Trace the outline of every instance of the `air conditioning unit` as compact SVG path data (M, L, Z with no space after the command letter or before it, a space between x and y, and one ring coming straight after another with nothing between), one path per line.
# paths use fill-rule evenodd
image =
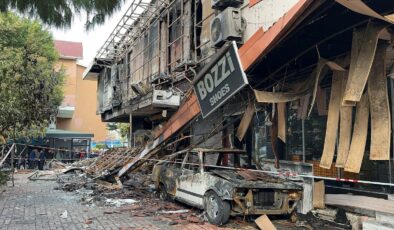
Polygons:
M218 47L222 46L224 42L230 40L234 40L239 42L242 41L242 35L244 28L244 24L242 19L241 12L238 8L228 7L218 15L212 20L210 25L211 39L212 44L214 47Z
M211 7L214 9L223 9L227 7L238 7L243 4L243 0L211 0Z
M169 108L175 108L179 107L181 98L179 93L174 92L170 90L153 90L153 94L152 105L156 107Z

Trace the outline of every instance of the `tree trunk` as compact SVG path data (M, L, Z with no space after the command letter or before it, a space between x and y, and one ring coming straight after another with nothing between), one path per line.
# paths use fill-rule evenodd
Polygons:
M11 173L12 185L14 188L14 162L15 154L17 150L16 139L16 132L14 128L14 139L13 137L14 143L14 149L15 150L11 151Z

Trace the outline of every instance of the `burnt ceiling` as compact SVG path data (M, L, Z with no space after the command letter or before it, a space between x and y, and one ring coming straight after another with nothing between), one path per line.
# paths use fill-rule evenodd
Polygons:
M377 20L354 12L332 1L315 1L310 7L312 11L306 12L300 16L300 20L292 30L266 55L248 72L249 81L253 88L262 90L267 89L279 82L290 82L308 76L315 67L319 56L332 60L349 52L351 48L352 34L354 28L365 25L370 20ZM370 8L383 15L394 13L394 1L379 0L373 1L365 1Z

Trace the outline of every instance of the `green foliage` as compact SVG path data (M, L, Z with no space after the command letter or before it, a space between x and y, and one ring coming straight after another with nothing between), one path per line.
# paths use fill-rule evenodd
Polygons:
M0 136L14 136L14 132L20 137L34 136L40 133L44 133L45 129L48 125L48 121L51 115L55 115L60 104L63 98L62 88L64 79L64 72L54 72L54 67L58 60L58 54L54 46L52 35L48 31L44 30L39 22L22 19L11 13L0 13Z
M92 150L97 151L103 149L109 148L103 143L97 143L95 148Z
M122 138L127 138L129 134L130 126L128 123L107 123L107 129L111 131L117 131Z
M92 28L96 25L103 24L108 17L121 8L124 0L47 0L49 1L41 0L7 0L5 1L0 1L0 11L5 12L12 10L15 10L22 14L40 18L45 24L52 25L59 28L64 27L69 27L75 15L80 16L83 11L87 15L86 19L85 28L88 30Z

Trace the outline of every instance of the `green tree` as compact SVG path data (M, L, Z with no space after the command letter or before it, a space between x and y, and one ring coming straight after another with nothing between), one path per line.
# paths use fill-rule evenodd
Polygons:
M123 139L127 139L129 135L130 129L130 125L127 123L113 123L109 122L111 123L107 123L107 129L111 131L116 131Z
M62 71L58 72L54 71L58 58L58 54L54 46L52 35L48 31L44 30L39 22L21 18L11 13L0 13L0 136L11 137L25 137L33 135L35 133L44 133L46 126L47 128L50 116L56 115L57 109L63 98L62 86L63 86L64 75Z
M14 10L21 14L40 18L45 24L52 25L59 28L64 27L70 27L72 20L75 15L80 16L82 12L86 13L86 19L85 28L88 29L92 28L96 25L104 23L107 18L120 9L125 0L0 0L0 11L5 12L12 10Z

